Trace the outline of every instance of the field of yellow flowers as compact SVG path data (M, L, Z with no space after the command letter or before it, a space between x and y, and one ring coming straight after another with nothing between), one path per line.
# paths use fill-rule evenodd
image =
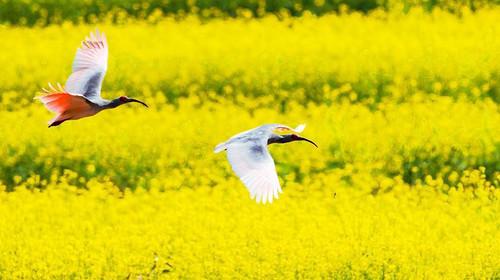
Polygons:
M500 42L499 7L472 12L464 9L459 17L437 9L428 14L417 8L405 14L377 10L366 16L355 12L317 17L307 13L300 17L227 18L204 21L193 15L179 21L169 17L139 21L127 17L120 25L104 22L97 25L108 37L110 55L102 96L109 99L122 95L144 100L151 108L129 105L48 129L45 124L52 116L34 97L49 82L64 82L69 74L76 46L94 25L63 23L42 28L0 25L0 65L5 66L0 77L0 257L0 279L161 279L165 278L284 279L332 278L337 279L500 279L500 84ZM257 205L231 170L224 154L213 154L214 146L235 134L265 123L280 123L291 126L308 123L302 135L318 143L318 150L305 142L269 146L284 190L279 199L269 205Z

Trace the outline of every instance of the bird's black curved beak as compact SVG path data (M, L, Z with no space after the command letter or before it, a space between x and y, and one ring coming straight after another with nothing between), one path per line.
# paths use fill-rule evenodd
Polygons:
M144 105L144 106L149 108L147 104L139 100L134 99L130 98L129 97L128 102L136 102L141 104Z
M306 138L298 136L297 139L298 140L302 141L306 141L312 144L318 148L318 146L312 141Z

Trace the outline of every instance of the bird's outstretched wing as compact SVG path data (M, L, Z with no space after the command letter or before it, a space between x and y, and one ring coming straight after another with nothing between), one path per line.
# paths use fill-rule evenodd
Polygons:
M264 204L268 201L272 204L273 198L278 198L278 193L282 192L277 174L275 168L274 162L268 150L267 145L258 139L249 139L248 141L242 142L231 142L227 147L227 157L233 170L247 188L250 193L250 197L260 203L261 199Z
M84 96L88 99L97 103L99 102L102 83L107 69L108 49L107 40L104 33L100 34L96 27L95 34L90 32L90 38L86 37L85 39L77 49L72 68L73 72L66 82L65 87L66 91L75 94L80 94Z

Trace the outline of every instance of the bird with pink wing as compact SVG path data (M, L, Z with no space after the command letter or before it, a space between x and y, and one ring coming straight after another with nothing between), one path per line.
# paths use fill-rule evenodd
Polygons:
M35 97L44 104L47 109L57 115L47 123L50 127L59 125L68 120L76 120L94 115L105 109L111 109L130 102L136 102L148 107L147 104L141 101L123 96L110 100L103 99L101 96L101 88L103 80L107 70L108 49L108 45L106 37L104 33L100 33L96 27L95 34L90 32L90 38L86 37L77 50L72 68L72 73L66 82L64 87L59 84L55 87L49 83L49 89L43 89L46 93Z

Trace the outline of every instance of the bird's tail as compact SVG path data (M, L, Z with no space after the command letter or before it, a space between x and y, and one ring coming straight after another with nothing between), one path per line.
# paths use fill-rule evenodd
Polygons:
M224 142L219 144L215 147L214 152L214 153L218 153L227 149L227 145L226 142Z

